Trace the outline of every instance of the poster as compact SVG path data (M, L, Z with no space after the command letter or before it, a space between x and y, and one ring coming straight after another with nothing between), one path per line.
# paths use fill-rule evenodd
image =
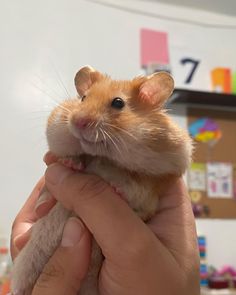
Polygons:
M188 178L188 185L190 190L197 191L206 191L206 165L203 163L192 163L190 167Z
M236 201L236 164L234 164L233 167L233 196Z
M211 119L209 118L199 118L190 124L188 128L190 135L196 140L200 142L207 143L211 143L209 144L213 145L222 137L222 133L217 123Z
M232 198L233 196L233 168L232 164L228 163L214 162L210 162L212 163L207 163L207 189L208 197L217 198Z
M169 65L169 59L168 38L168 34L165 32L156 31L148 29L142 29L141 32L141 65L142 67L146 67L151 64L154 64Z

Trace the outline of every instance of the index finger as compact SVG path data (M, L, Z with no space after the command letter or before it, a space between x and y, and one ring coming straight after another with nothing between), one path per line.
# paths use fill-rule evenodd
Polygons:
M41 191L45 184L45 180L43 176L38 182L31 193L29 197L20 211L17 215L13 223L11 237L11 247L10 245L12 257L15 257L17 253L17 250L14 244L14 240L15 240L17 236L21 235L27 231L29 230L32 225L38 218L34 209L37 201L39 197Z
M160 199L160 204L159 211L149 223L149 226L159 239L172 253L172 254L182 267L188 267L194 262L198 262L198 253L197 238L195 222L190 200L186 186L181 178L176 178L170 187ZM191 264L189 263L189 259L192 259Z

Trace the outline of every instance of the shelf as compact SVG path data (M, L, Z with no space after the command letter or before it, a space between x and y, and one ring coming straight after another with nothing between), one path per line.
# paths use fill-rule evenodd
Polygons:
M169 103L180 104L200 105L216 107L231 107L236 108L236 95L210 92L195 91L191 90L181 89L175 89L174 92L171 97Z
M211 290L206 288L202 288L201 291L201 295L236 295L236 291L235 289L233 290L225 289L217 290L213 289Z

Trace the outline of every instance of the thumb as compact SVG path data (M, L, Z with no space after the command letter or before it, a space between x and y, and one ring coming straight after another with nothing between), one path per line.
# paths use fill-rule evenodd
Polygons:
M81 284L87 273L89 265L91 252L91 236L89 232L78 218L72 217L66 223L63 234L61 244L50 259L36 283L33 290L32 295L55 295L53 294L61 295L65 294L70 295L76 295L80 288Z

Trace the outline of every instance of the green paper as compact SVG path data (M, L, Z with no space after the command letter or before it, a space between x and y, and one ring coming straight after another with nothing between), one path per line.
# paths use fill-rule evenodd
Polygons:
M236 72L234 72L232 76L232 93L235 94L236 94Z

